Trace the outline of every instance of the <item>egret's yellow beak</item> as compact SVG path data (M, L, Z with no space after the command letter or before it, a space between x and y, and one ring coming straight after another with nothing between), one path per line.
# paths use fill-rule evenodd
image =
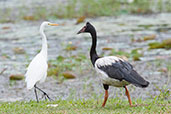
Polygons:
M59 24L50 23L47 25L55 26L59 26Z

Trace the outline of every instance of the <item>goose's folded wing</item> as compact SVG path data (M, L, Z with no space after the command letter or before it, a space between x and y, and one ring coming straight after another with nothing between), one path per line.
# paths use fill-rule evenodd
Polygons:
M95 64L95 67L107 74L110 78L113 78L121 81L124 80L128 81L130 83L134 84L135 86L144 87L148 86L149 82L146 81L134 70L132 65L126 61L125 61L122 59L114 56L110 56L108 57L104 57L97 60Z

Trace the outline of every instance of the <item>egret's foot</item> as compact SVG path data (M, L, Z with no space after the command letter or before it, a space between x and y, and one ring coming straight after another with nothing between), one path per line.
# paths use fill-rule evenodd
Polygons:
M34 87L43 93L42 99L44 96L46 101L48 97L49 101L53 101L52 100L48 95L48 94L41 89L39 88L35 85ZM46 97L47 97L47 98L46 99Z
M45 98L45 100L49 99L49 101L53 101L48 95L47 93L43 92L43 94L42 98Z
M46 96L43 92L42 98L41 96L41 99L45 98L45 100L47 100Z

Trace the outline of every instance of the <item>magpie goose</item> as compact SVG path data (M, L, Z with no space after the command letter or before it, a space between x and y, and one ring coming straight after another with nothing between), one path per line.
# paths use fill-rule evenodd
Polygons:
M124 87L126 92L125 92L129 102L130 106L132 106L131 98L130 97L129 92L126 86L130 84L132 84L138 87L144 88L148 86L149 84L149 82L145 80L134 70L132 65L128 62L124 60L121 58L114 56L99 57L96 52L96 44L97 40L96 31L93 25L91 25L88 21L86 24L77 34L84 33L90 33L90 34L92 38L92 44L90 52L90 58L95 70L101 74L100 77L102 81L105 92L104 100L102 106L103 107L104 107L108 98L108 92L109 86L122 87Z

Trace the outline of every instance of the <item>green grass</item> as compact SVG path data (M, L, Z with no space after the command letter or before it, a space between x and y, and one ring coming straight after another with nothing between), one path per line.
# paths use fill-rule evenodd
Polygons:
M36 101L24 102L4 103L0 103L0 113L3 114L24 114L22 113L30 114L28 113L35 114L55 114L53 113L60 114L75 114L79 113L84 114L106 114L104 113L109 114L117 113L115 114L128 113L126 114L132 113L136 114L143 113L149 113L147 114L156 113L171 113L171 101L155 100L135 100L137 101L133 102L139 105L135 107L131 107L128 105L128 101L119 99L120 98L116 98L114 99L109 99L105 107L103 108L101 107L102 101L104 99L100 99L80 100L59 100L51 102L45 101L41 101L40 103L34 102ZM56 107L47 107L48 104L58 104L58 106Z
M156 11L153 11L153 7L150 7L154 4L153 1L147 0L136 0L132 3L127 3L126 1L128 0L123 0L122 2L119 0L69 0L67 4L59 3L55 3L50 6L44 5L46 6L34 6L30 7L26 5L21 6L16 8L10 8L10 7L0 10L0 14L2 17L0 20L1 23L8 22L13 22L21 20L33 21L34 20L44 20L60 18L77 18L81 16L91 17L104 16L114 16L124 14L143 14L161 12L171 12L171 8L170 6L171 2L169 0L165 5L165 11L162 10L162 4L161 0L159 0L156 6Z

